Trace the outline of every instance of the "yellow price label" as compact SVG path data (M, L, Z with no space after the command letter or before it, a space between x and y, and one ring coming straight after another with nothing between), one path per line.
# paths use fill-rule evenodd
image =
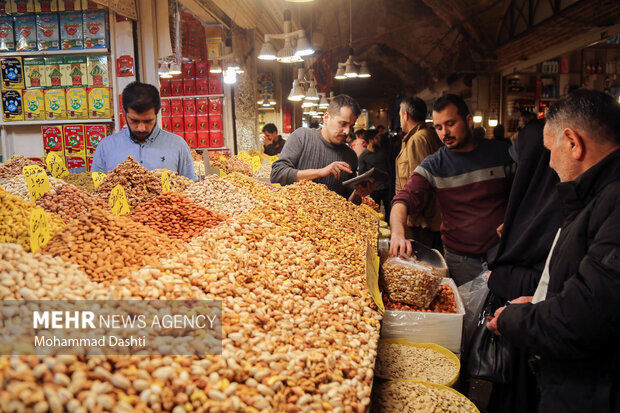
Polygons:
M32 210L30 217L30 224L29 229L31 252L36 252L48 242L50 238L48 214L40 206Z
M161 178L162 182L162 192L163 194L167 193L171 191L171 188L169 176L167 171L163 171L162 174Z
M44 195L46 193L50 191L50 185L49 180L45 171L40 166L36 165L23 166L22 171L26 181L30 195L31 201L34 202Z
M261 168L262 164L261 160L259 156L253 156L255 157L251 157L250 162L249 162L254 172L258 171Z
M91 172L91 177L93 181L94 187L96 190L102 182L106 179L107 175L106 173L102 172Z
M281 184L277 183L273 183L272 185L276 187L281 188Z
M13 155L6 160L5 163L11 162L10 161L14 158L19 155L15 154Z
M219 159L222 161L227 161L228 159L226 156L222 155L220 155Z
M130 213L130 207L127 200L124 188L119 184L113 188L110 194L109 200L109 204L111 209L114 214L119 215L124 215Z
M367 247L366 262L366 269L367 285L371 296L376 305L377 305L381 312L385 311L384 305L379 288L379 282L378 284L379 274L379 269L380 261L379 257L375 251L369 246Z
M47 168L51 173L53 177L61 179L69 174L69 172L66 166L64 157L60 156L57 152L51 152L47 155L46 160Z
M249 163L251 159L251 156L245 151L241 151L243 152L239 152L237 155L238 158Z
M222 170L220 168L219 172L219 176L222 178L226 176L226 173Z

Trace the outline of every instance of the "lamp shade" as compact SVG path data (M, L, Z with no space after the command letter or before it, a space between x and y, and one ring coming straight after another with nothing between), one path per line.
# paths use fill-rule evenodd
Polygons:
M272 43L265 41L267 42L264 42L259 53L258 58L258 59L265 60L275 60L276 58L276 52L274 47Z
M276 55L277 61L283 63L293 63L298 62L302 60L300 57L295 54L295 50L292 46L290 37L286 37L283 48L278 51Z
M321 94L321 96L318 107L322 109L324 109L328 108L329 104L324 94Z
M318 101L319 99L318 93L316 87L316 82L312 81L306 93L306 99L313 101Z
M227 69L224 73L223 81L227 84L232 84L236 83L237 78L235 69Z
M304 97L304 92L298 81L299 80L294 80L293 83L293 87L290 94L289 95L288 99L292 101L301 101Z
M367 62L363 61L359 72L358 77L363 78L370 78L371 76L366 63Z
M482 112L478 110L474 112L473 121L475 123L482 123Z
M344 67L339 64L336 74L334 77L336 79L340 79L340 80L348 78L345 75L345 71Z
M304 34L304 36L300 37L297 42L297 48L295 54L298 56L308 56L313 54L314 53L314 49L313 48L310 44L307 39Z
M213 64L211 66L209 71L211 72L209 73L217 74L222 73L222 68L220 64L219 60L215 60Z
M172 75L177 75L182 73L180 65L176 62L172 62L170 65L169 72Z
M350 55L345 64L345 68L344 75L348 78L354 78L358 76L357 70L354 63L353 59L354 58Z

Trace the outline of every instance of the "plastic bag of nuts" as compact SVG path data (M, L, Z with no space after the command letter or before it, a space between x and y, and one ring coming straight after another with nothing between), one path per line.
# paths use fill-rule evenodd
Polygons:
M418 260L413 257L393 257L388 259L382 264L384 286L390 300L416 306L424 309L428 307L434 298L438 291L442 278L446 276L446 269L438 268L429 265Z

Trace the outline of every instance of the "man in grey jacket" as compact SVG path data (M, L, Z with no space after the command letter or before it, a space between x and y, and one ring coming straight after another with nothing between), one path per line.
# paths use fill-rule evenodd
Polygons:
M299 128L290 135L281 153L280 158L272 165L271 182L286 185L303 180L312 180L318 183L325 184L328 188L355 203L359 203L362 196L368 195L372 190L372 185L358 186L355 191L351 191L342 185L343 182L356 176L357 166L357 157L355 152L344 143L361 111L359 106L354 99L346 95L337 95L331 102L324 116L324 127L320 129Z

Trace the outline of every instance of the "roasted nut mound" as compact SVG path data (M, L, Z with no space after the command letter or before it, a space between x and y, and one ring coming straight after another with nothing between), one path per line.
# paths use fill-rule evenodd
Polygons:
M21 245L27 252L31 252L29 231L30 225L30 216L32 212L36 207L35 205L7 192L0 188L0 243L13 243ZM58 214L48 213L48 226L51 237L52 236L62 230L66 225Z
M31 202L30 193L26 181L23 175L17 175L13 177L0 178L0 185L3 189L12 194L18 196L28 202ZM60 186L65 184L64 181L48 176L48 178L50 185L50 191L54 192L56 188Z
M202 181L195 183L182 193L197 204L210 210L232 217L248 212L258 204L256 200L243 190L220 178L213 175L209 175Z
M236 172L227 175L222 179L224 179L237 187L245 191L259 201L266 201L275 199L275 192L267 188L267 186L243 174Z
M376 385L373 395L373 405L371 411L377 412L428 413L477 413L478 411L472 402L459 393L446 388L438 388L425 385L421 383L402 381L390 381Z
M132 209L141 203L149 201L162 193L162 185L161 180L156 178L152 173L128 156L127 160L121 163L115 168L109 172L106 178L97 189L96 193L107 203L111 192L115 186L119 184L123 186L129 204Z
M40 161L35 161L24 157L20 155L15 155L11 160L6 163L0 164L0 178L12 177L23 174L22 167L30 165L38 165L46 171L46 164Z
M193 163L195 172L197 177L200 179L200 178L205 176L206 175L206 171L204 163L201 161L194 161Z
M139 222L171 237L187 241L194 237L202 234L208 228L213 228L226 218L221 215L208 210L194 203L184 195L173 192L169 192L158 197L137 207L129 216L133 220Z
M192 149L190 149L190 151L193 161L199 162L203 162L203 155L199 154L196 150Z
M374 211L378 212L380 211L380 207L379 206L371 197L367 196L362 198L362 203L368 206L374 210Z
M384 292L383 299L386 305L386 308L390 310L405 311L433 312L438 313L458 313L458 308L454 293L449 285L440 285L438 292L428 308L424 309L419 307L407 305L399 302L394 302L390 301L388 296Z
M190 179L175 172L169 170L163 169L156 169L151 172L155 177L161 181L162 172L164 171L168 172L171 190L175 192L182 192L188 187L195 183Z
M268 162L263 162L260 168L254 173L253 178L258 179L269 180L270 178L272 168L272 164Z
M41 251L79 265L82 270L94 281L102 281L129 275L131 272L177 252L182 248L180 243L142 224L133 221L129 218L124 216L116 216L99 208L93 208L90 214L81 216L50 240Z
M83 172L79 173L70 173L61 179L79 188L89 192L94 192L95 190L91 172Z
M411 346L403 344L389 343L385 343L380 341L378 349L375 374L383 378L390 379L412 379L430 382L445 385L449 383L459 372L458 367L450 358L430 348Z
M100 208L109 211L109 205L99 198L95 197L89 193L70 184L62 184L57 187L55 191L46 194L36 201L37 205L43 207L46 211L55 213L60 215L66 223L72 220L76 219L83 215L88 215L93 208Z
M429 306L436 294L442 279L445 275L445 270L435 268L412 258L390 258L382 264L384 286L390 300L395 301L425 309Z

